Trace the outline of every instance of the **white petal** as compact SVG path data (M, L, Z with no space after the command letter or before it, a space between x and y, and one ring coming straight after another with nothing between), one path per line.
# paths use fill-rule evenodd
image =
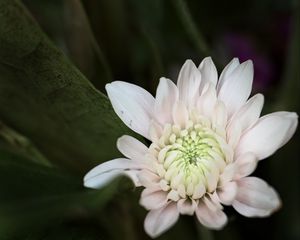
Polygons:
M219 182L221 186L225 186L227 182L231 181L232 180L234 176L236 171L236 166L237 168L236 164L232 163L232 164L227 165L224 170L222 174L220 176Z
M198 68L201 74L201 79L200 92L202 92L202 90L204 87L206 83L210 83L215 87L217 83L218 77L217 69L216 68L210 56L203 59L203 60Z
M201 201L199 204L197 209L196 210L196 215L199 222L208 228L213 229L217 229L215 230L221 229L226 225L227 221L227 217L224 212L220 209L211 210L205 203Z
M228 63L230 64L226 65L221 74L219 80L217 87L217 92L219 92L225 81L227 81L229 76L233 71L234 70L240 65L239 59L238 58L234 58Z
M231 120L227 129L228 134L231 135L235 130L236 125L238 124L241 129L241 133L253 126L257 121L260 115L264 102L264 96L261 94L257 94L250 98L244 106L242 106L240 110L234 114Z
M180 199L177 203L178 210L181 214L188 215L192 215L194 214L196 207L197 209L197 205L195 201L196 200L190 199L192 200L188 199Z
M120 175L126 175L130 177L132 177L130 173L128 174L129 171L134 170L140 170L146 167L146 165L138 163L138 162L132 160L121 158L117 159L116 159L106 162L105 162L97 166L91 170L85 175L84 180L84 186L92 188L100 188L102 187L115 178ZM136 178L134 177L133 181L135 182Z
M116 113L125 124L134 131L143 136L148 138L148 134L150 121L153 117L154 105L154 99L152 95L148 92L142 88L133 84L128 83L119 81L116 81L106 85L106 90L109 98Z
M137 176L141 184L142 185L147 188L152 188L157 187L159 186L159 182L161 178L156 174L151 171L147 170L148 169L144 169L140 171Z
M162 126L155 121L153 120L151 120L149 128L149 135L150 139L152 142L156 142L159 141L159 140L162 135L163 131Z
M236 165L236 170L235 174L234 179L239 179L243 177L245 177L249 175L256 169L257 165L257 159L254 153L253 153L248 152L243 154L238 157L235 163Z
M253 66L252 61L248 60L237 67L226 77L223 84L220 88L218 94L218 99L222 100L226 106L229 116L232 116L246 101L250 95L252 87L253 77Z
M117 142L117 147L122 154L128 158L136 160L142 160L144 159L146 154L148 151L147 147L142 143L133 137L127 135L123 135L125 136L120 137Z
M248 177L240 179L238 182L237 180L238 186L238 191L236 199L233 203L233 207L241 214L248 217L262 217L269 216L273 212L279 208L281 204L279 197L275 190L271 187L264 181L258 178L254 177Z
M199 88L201 81L201 75L199 71L195 65L191 60L187 60L182 67L179 74L178 78L177 85L179 92L179 99L189 108L194 106L197 96L198 98L199 92Z
M176 203L172 202L171 202L167 205L159 209L151 210L147 215L145 219L144 226L146 232L150 237L155 238L157 237L166 231L174 225L177 221L179 217L179 212L178 212Z
M216 91L213 85L209 83L207 83L204 88L201 95L198 99L197 102L197 109L206 117L210 119L211 119L217 99Z
M174 123L178 125L182 128L186 128L185 127L187 123L189 118L189 114L187 109L185 105L182 101L177 101L174 106L173 113L173 117Z
M215 127L220 126L225 128L227 123L227 113L226 108L223 102L221 101L217 101L214 107L214 110L212 116L212 125Z
M222 203L226 205L231 205L236 196L237 192L237 185L236 183L231 181L227 183L219 189L217 193L219 198L221 202Z
M257 156L258 160L264 159L271 155L278 149L281 147L291 138L295 131L298 123L298 117L296 113L284 112L278 112L276 113L268 114L259 119L257 123L242 136L239 144L236 151L238 156L239 155L246 152L253 152Z
M162 124L171 123L173 123L172 113L174 104L178 99L178 89L176 85L170 80L165 78L161 78L159 84L157 88L156 95L154 110L155 116L158 121Z
M167 192L163 191L158 188L145 188L141 194L140 203L140 204L148 210L161 208L162 207L167 203Z

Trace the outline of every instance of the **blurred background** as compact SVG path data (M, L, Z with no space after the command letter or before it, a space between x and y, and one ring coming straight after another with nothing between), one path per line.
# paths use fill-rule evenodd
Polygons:
M114 80L127 81L141 86L154 94L160 77L165 76L176 81L179 70L186 59L191 59L198 65L204 57L211 55L219 71L235 56L242 61L253 59L255 69L253 93L262 92L265 96L264 114L282 110L300 112L300 5L298 0L210 1L188 0L109 0L25 0L16 9L22 16L25 6L49 38L97 89L105 93L104 85ZM0 79L3 95L0 104L0 157L0 196L1 224L0 239L126 239L130 240L149 239L143 231L143 221L146 211L138 205L140 190L134 189L128 180L120 179L101 191L86 190L80 185L83 174L97 163L98 153L104 149L98 139L105 138L97 130L97 123L86 122L73 124L70 130L55 124L60 115L81 105L74 95L66 100L70 105L57 109L57 105L49 105L49 101L56 102L60 95L55 95L42 106L35 97L31 102L32 93L28 82L20 80L20 85L10 85L13 81ZM158 239L231 239L300 239L300 188L299 139L299 129L290 142L269 159L261 161L254 175L259 176L275 187L282 199L283 207L268 219L251 219L240 216L230 208L225 209L230 221L223 231L211 232L201 227L193 217L182 217L173 228ZM10 55L19 54L14 44L20 40L10 41L13 35L0 43L2 62L0 72L4 79L22 79L22 74L12 77L8 74L11 63L20 64ZM120 154L113 150L108 153L102 153L98 163L108 160ZM16 6L2 4L0 9L3 16ZM30 47L31 35L39 30L23 33ZM28 61L34 66L42 66L42 58ZM47 109L53 114L49 121L44 119ZM129 131L113 116L123 132ZM23 158L40 159L25 164ZM89 104L94 104L98 96L92 95ZM95 109L88 112L91 117L97 114ZM25 78L30 80L31 72L26 72ZM34 89L42 89L37 80ZM8 23L15 24L16 14ZM51 71L58 76L61 69ZM68 122L72 120L64 115L64 120ZM93 131L99 134L91 137ZM94 141L93 145L88 145L89 141ZM99 107L109 108L107 104ZM84 150L79 150L84 144Z

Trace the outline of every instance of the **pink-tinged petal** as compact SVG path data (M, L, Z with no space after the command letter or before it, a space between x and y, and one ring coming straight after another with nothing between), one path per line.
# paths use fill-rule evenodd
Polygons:
M252 87L253 77L253 65L252 61L248 60L237 67L226 77L223 84L219 90L218 95L218 99L222 100L226 106L228 111L229 116L232 116L246 101L250 95Z
M181 199L177 202L178 212L179 210L180 214L187 215L193 215L197 207L197 204L195 200L191 199L192 200L188 199Z
M236 166L236 170L235 174L234 179L239 179L248 176L256 169L257 165L257 161L258 161L254 153L248 152L239 156L235 162Z
M150 237L155 238L159 236L173 226L177 221L179 217L179 212L178 212L176 203L172 202L170 202L170 203L163 207L159 209L151 210L147 215L145 219L144 226L146 232Z
M125 124L134 131L143 136L147 138L149 137L148 135L150 120L153 118L154 106L155 101L152 95L141 87L125 82L120 81L116 81L106 85L106 90L109 98L116 113Z
M224 186L234 178L237 166L235 165L237 164L232 163L228 165L227 165L223 171L220 176L219 183L220 186Z
M196 100L199 95L199 88L201 81L201 75L199 71L195 65L191 60L187 60L182 67L179 74L178 78L177 85L179 92L179 99L189 108L194 106Z
M214 107L214 110L212 116L212 123L213 127L218 127L216 126L224 127L225 129L227 122L227 113L226 108L223 102L221 101L217 101Z
M219 92L224 83L225 82L227 81L229 76L233 71L234 70L240 65L239 59L238 58L234 58L228 63L230 64L226 65L221 74L219 80L217 87L217 92Z
M168 199L167 198L167 192L163 191L159 188L146 188L146 190L145 188L141 194L140 203L140 204L148 210L157 209L161 208L165 205L166 205Z
M173 119L174 123L178 125L182 128L185 128L189 118L189 114L187 109L185 105L182 101L177 101L174 106L173 113Z
M259 160L264 159L272 155L275 151L281 147L291 138L295 131L297 127L298 121L298 117L296 113L286 112L278 112L276 113L268 114L259 119L257 123L242 136L236 150L237 156L246 152L250 152L254 153Z
M159 182L161 179L157 174L153 173L153 172L146 169L142 169L137 175L140 182L144 187L149 188L158 188L159 186Z
M89 188L98 189L102 188L103 187L108 184L116 178L122 176L126 176L130 178L136 187L142 186L141 185L141 183L140 183L138 178L137 175L139 171L135 170L111 170L113 171L103 173L94 177L85 178L84 181L84 186Z
M217 70L210 56L203 59L198 68L201 74L201 80L200 89L200 93L201 93L206 83L210 83L215 87L217 83L218 77L218 75Z
M147 168L147 164L142 164L138 162L132 160L121 158L117 159L116 159L106 162L105 162L97 166L88 172L84 177L84 184L86 187L95 188L100 188L102 187L115 178L120 175L126 175L130 177L132 177L132 176L129 172L133 170L139 170L146 168ZM134 176L132 179L135 183L137 178ZM134 174L138 172L134 171Z
M227 131L229 135L233 135L237 125L241 129L241 133L253 126L257 121L258 120L261 113L264 102L264 96L261 94L257 94L250 98L245 105L240 108L240 110L235 113L232 118L227 128Z
M133 137L126 135L124 135L117 140L117 147L122 154L128 158L136 160L141 160L145 159L145 155L147 154L148 150L146 146L138 140Z
M149 127L149 137L152 142L157 142L160 138L162 136L163 130L162 126L156 122L157 121L152 120Z
M174 104L178 99L178 89L176 85L170 80L165 78L161 78L158 87L157 86L156 96L154 109L155 117L161 124L172 123L173 123L172 113Z
M237 193L237 186L236 182L231 181L231 182L226 183L225 185L219 188L217 194L221 203L223 203L225 205L231 205L235 198Z
M227 221L227 217L226 215L221 209L215 208L215 210L213 210L207 206L208 205L201 201L198 206L196 210L196 215L199 222L208 228L217 230L221 229L226 225Z
M211 83L207 83L204 87L204 88L200 97L198 98L197 103L197 109L206 117L210 119L211 119L213 113L214 107L216 103L217 99L216 91L214 87Z
M238 187L238 192L235 200L232 205L239 213L247 217L264 217L268 216L276 210L281 206L281 202L278 195L275 190L264 181L258 178L254 177L247 177L241 179L237 181Z

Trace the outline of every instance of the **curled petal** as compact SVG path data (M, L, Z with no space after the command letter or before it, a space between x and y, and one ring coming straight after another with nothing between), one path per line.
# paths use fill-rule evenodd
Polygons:
M144 189L141 195L140 204L148 210L156 209L161 208L167 203L167 192L163 191L159 188L147 188L145 189Z
M217 229L215 230L221 229L226 225L227 221L227 217L224 212L220 209L219 208L215 208L214 210L208 207L207 204L202 201L201 201L198 206L196 210L196 215L199 222L208 228L213 229Z
M147 215L145 219L144 226L146 233L153 238L157 237L166 231L174 225L177 221L179 217L179 212L178 212L176 203L172 202L169 202L168 204L163 207L159 209L151 210Z
M159 84L157 88L156 95L154 110L156 119L162 124L171 123L173 123L172 112L174 104L178 99L178 89L176 85L170 80L165 78L161 78Z
M218 99L222 100L226 106L228 111L229 116L232 116L246 101L250 95L252 87L253 77L253 66L252 61L248 60L235 68L224 80L223 84L220 88L218 94Z
M264 217L268 216L280 207L281 203L278 195L275 190L271 187L264 181L258 178L254 177L247 177L241 179L237 181L238 186L238 190L236 198L232 205L239 213L245 216L250 217Z
M218 190L217 194L221 203L223 203L225 205L231 205L235 198L237 193L237 183L232 181L227 183Z
M246 152L251 152L255 154L259 160L264 159L271 155L278 149L281 147L291 138L295 131L298 123L298 117L296 113L286 112L277 112L270 114L266 115L259 119L257 123L242 136L239 144L236 151L238 156L239 155Z
M116 113L125 124L134 131L149 139L148 133L150 121L153 117L154 107L155 102L153 96L148 92L142 88L133 84L128 83L120 81L116 81L106 85L106 90L109 98Z
M101 164L97 166L91 170L85 175L84 180L84 186L92 188L100 188L102 187L112 180L120 175L126 175L130 177L133 181L134 183L138 183L138 179L136 175L139 172L135 170L140 170L147 167L148 166L132 160L120 158L119 159L115 159Z
M127 135L123 135L125 136L120 137L117 142L117 146L120 152L125 156L131 159L137 160L141 160L145 158L145 156L148 151L147 147L142 143L133 137Z
M191 199L192 200L188 199L180 199L177 203L178 211L182 214L189 215L193 215L195 211L195 210L197 207L197 202L196 204L195 200Z
M201 75L199 71L195 65L191 60L187 60L182 67L179 74L178 78L177 85L179 92L179 99L189 108L194 106L196 99L199 95L199 88L201 80Z

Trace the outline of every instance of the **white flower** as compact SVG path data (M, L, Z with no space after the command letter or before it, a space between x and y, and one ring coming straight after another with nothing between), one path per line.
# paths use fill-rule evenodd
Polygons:
M268 157L285 144L295 132L298 122L297 114L289 112L277 112L260 117L264 99L262 94L256 94L248 100L251 92L253 77L253 65L251 61L247 61L240 64L238 59L233 59L225 68L219 78L215 66L210 58L204 58L198 69L190 59L183 66L179 74L177 86L169 79L161 78L155 98L145 90L133 84L117 81L107 85L106 90L116 113L129 128L151 141L149 148L131 136L122 136L117 143L118 148L126 158L115 159L101 164L93 169L85 176L84 181L85 186L99 189L121 173L130 177L136 186L141 186L145 188L141 195L140 204L150 211L146 217L144 225L146 232L152 237L156 237L174 225L180 214L196 215L201 224L211 229L220 229L227 223L227 217L223 211L223 205L231 205L241 214L248 217L263 217L268 216L280 206L280 200L275 190L264 181L255 177L248 177L256 168L257 162Z

